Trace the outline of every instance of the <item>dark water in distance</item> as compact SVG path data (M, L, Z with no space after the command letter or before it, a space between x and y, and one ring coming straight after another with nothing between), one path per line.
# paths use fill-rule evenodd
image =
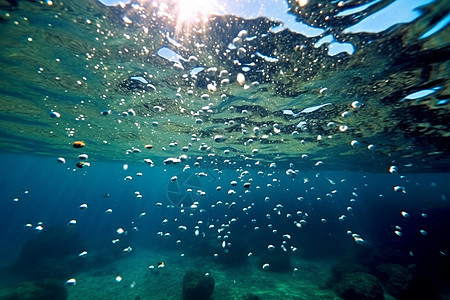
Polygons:
M54 226L61 226L81 239L74 254L86 250L91 256L98 255L108 262L123 259L122 249L131 247L136 254L147 248L153 249L162 255L173 250L183 251L187 257L211 257L215 253L225 257L217 229L228 223L231 255L241 256L231 251L233 247L245 245L245 258L250 251L256 256L264 256L268 245L283 246L298 248L290 255L314 261L325 259L351 259L352 266L362 265L374 267L390 263L408 266L414 265L417 270L413 274L432 282L433 288L423 290L427 296L444 292L449 278L449 241L447 233L449 227L448 188L449 174L416 174L400 175L337 171L302 171L294 179L277 170L265 170L263 175L256 174L259 170L251 170L242 179L254 178L247 194L236 170L226 169L222 173L199 178L194 174L207 169L200 168L183 172L177 166L155 167L132 165L125 172L121 163L99 163L87 170L69 167L50 158L20 155L2 155L2 199L1 208L2 246L1 250L2 264L5 268L18 259L24 241L38 237ZM185 210L176 207L170 177L181 174L195 175L196 181L189 183L190 188L203 190L207 194L201 197L192 191L192 198L184 199ZM67 273L56 277L63 281L75 276L81 271L68 264ZM19 278L34 278L36 270L25 270ZM234 195L227 195L232 180L238 180ZM407 193L394 192L393 187L400 183ZM365 241L359 245L350 234L357 234ZM115 231L121 227L129 234L120 237ZM39 260L41 248L35 246L35 258ZM75 218L77 225L69 228L66 224ZM38 232L34 228L41 221L44 230ZM158 232L171 233L169 238L160 237ZM233 270L233 263L218 261ZM397 237L395 226L400 226L402 235ZM188 208L194 202L198 202L198 209ZM85 211L78 208L84 203L89 206ZM305 220L300 229L295 224L301 220ZM187 226L187 230L181 233L179 225ZM200 236L195 235L195 225L200 230ZM110 242L117 238L121 239L116 245ZM139 267L147 268L145 259ZM132 176L133 180L125 181L125 176ZM32 224L32 228L23 228L27 223ZM403 217L401 212L407 212L409 217ZM111 214L104 213L108 209L113 209ZM224 188L220 191L216 190L217 185ZM49 240L50 244L54 247L55 241ZM282 238L289 233L290 239ZM138 191L142 198L135 197ZM233 209L228 205L235 202ZM144 173L136 178L138 172Z
M286 1L289 11L283 13L295 21L290 27L265 17L250 19L230 14L207 16L204 21L185 23L175 1L137 1L126 5L109 7L95 1L81 0L73 1L0 1L0 229L0 299L183 299L183 278L192 268L215 278L214 299L450 299L450 268L449 145L448 60L449 54L448 1L430 1L415 9L416 18L380 30L358 31L353 27L396 4L407 2L389 1ZM310 27L305 32L293 30L301 24ZM85 147L73 148L75 141L84 141Z

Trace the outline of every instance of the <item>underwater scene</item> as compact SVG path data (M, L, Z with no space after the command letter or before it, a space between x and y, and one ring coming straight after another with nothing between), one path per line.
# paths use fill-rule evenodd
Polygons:
M0 0L0 300L99 300L103 299L158 300L316 300L437 300L450 299L450 1L444 0L190 0Z

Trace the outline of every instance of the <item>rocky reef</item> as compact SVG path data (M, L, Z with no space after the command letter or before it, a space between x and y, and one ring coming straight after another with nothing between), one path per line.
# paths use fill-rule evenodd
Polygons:
M192 270L187 272L184 276L183 281L183 300L206 300L210 299L214 289L215 283L213 278L210 273L198 270Z

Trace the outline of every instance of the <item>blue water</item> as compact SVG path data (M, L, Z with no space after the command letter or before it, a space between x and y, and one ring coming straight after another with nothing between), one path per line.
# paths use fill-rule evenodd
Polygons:
M292 238L289 243L301 249L298 255L308 257L340 256L353 247L358 247L347 231L360 235L369 246L393 250L406 261L428 268L442 271L442 264L448 265L449 240L447 235L449 210L447 198L449 194L449 174L378 174L328 171L320 172L302 171L293 179L276 169L252 170L243 177L254 179L248 193L238 178L239 174L236 170L224 169L221 175L213 172L209 176L198 178L201 190L205 192L206 196L193 195L192 199L199 202L197 209L190 216L188 206L184 212L170 201L167 191L171 177L184 172L178 167L151 167L144 165L130 165L127 170L123 170L123 164L96 162L89 168L77 169L68 164L61 164L52 158L21 155L2 155L1 198L1 251L2 265L6 266L16 259L22 244L32 237L43 233L33 229L39 222L43 222L43 231L55 225L65 225L71 220L77 220L77 225L69 229L78 232L90 252L110 244L116 235L116 229L122 228L130 233L120 247L142 247L159 245L173 249L181 248L174 243L179 237L184 239L183 247L196 243L197 239L192 233L194 226L203 221L200 230L210 237L217 233L207 228L207 224L213 224L218 228L233 218L237 219L229 228L232 237L254 238L254 226L260 227L261 238L250 246L250 251L258 252L268 244L281 243L283 234L290 234ZM239 182L234 195L227 195L232 180ZM171 233L171 238L162 240L156 236L159 231ZM397 185L404 186L406 193L398 193L392 188ZM295 227L295 222L303 219L307 221L301 228ZM401 226L402 236L394 235L396 225ZM187 225L187 232L178 232L178 225ZM184 171L189 173L209 171L203 168ZM282 205L279 216L274 209L278 204ZM84 203L89 207L85 210L80 210L79 206ZM134 178L129 181L123 180L128 174ZM31 223L33 228L23 228L26 223ZM401 211L407 212L410 217L403 217ZM139 199L135 197L137 191L143 196ZM346 215L346 220L338 220L341 215ZM211 249L207 255L212 255L216 249ZM247 207L252 207L246 213L242 210ZM104 213L108 209L113 209L111 214ZM167 225L161 225L164 219L168 220ZM421 234L419 230L426 230L426 235ZM216 205L219 199L225 204ZM262 171L265 175L258 175L257 171ZM140 177L135 174L139 172L144 174ZM215 189L221 185L221 192ZM277 230L277 234L272 233L273 228ZM270 221L265 215L270 213ZM230 208L232 201L236 206ZM310 181L304 184L304 178ZM145 211L145 216L138 217ZM268 182L274 186L267 187ZM305 198L299 202L298 197Z

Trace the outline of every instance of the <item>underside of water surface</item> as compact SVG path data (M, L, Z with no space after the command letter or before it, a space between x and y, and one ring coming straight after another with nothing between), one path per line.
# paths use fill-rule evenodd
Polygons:
M417 17L409 23L398 23L381 32L356 31L351 28L389 5L393 1L381 1L353 14L347 12L368 2L310 1L305 7L294 1L288 1L289 14L298 22L317 31L313 36L286 28L281 22L262 17L247 19L234 15L218 15L191 22L178 18L175 2L135 2L120 6L105 6L94 0L42 2L34 1L5 2L2 6L1 24L2 34L0 53L0 142L4 152L76 157L78 152L72 146L73 141L84 141L93 161L114 160L141 163L148 157L159 164L169 157L178 157L186 151L189 157L208 156L212 162L224 166L245 158L252 164L260 161L262 167L273 161L286 165L293 162L303 168L310 168L323 161L323 169L337 169L383 171L392 163L408 166L407 171L446 171L449 167L449 127L448 81L449 33L447 26L434 33L428 33L447 15L448 1L435 1L416 8ZM149 154L144 147L150 143L154 147ZM60 117L50 117L55 111Z

